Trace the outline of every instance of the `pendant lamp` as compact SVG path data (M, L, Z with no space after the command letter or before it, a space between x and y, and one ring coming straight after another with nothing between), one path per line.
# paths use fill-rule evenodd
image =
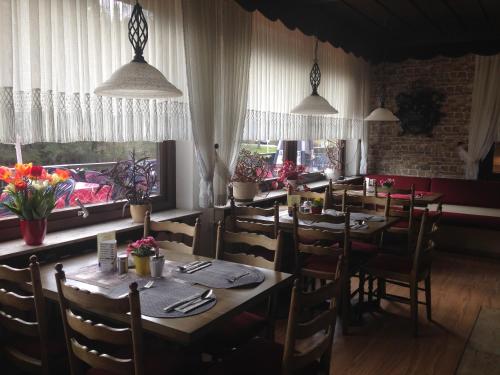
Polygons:
M148 39L148 25L141 6L137 1L133 9L128 25L128 36L135 53L133 60L129 64L124 65L114 72L108 80L98 86L93 92L97 95L124 98L147 99L163 99L182 96L182 92L167 80L163 74L157 69L146 62L143 56L143 52Z
M314 54L313 66L310 73L310 81L312 88L312 94L309 96L303 99L301 103L291 110L291 113L295 114L310 115L328 115L337 114L338 112L335 108L330 105L326 99L319 95L317 90L319 85L320 85L321 75L320 69L318 63L317 50L318 52L318 39L316 39Z
M365 121L380 122L398 122L399 118L394 115L393 112L386 108L385 107L385 97L386 95L385 84L382 88L381 93L379 97L379 107L375 109L364 119Z

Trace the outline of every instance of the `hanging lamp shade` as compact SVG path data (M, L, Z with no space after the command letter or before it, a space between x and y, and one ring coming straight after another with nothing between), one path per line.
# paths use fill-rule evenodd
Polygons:
M163 74L157 69L146 62L143 56L143 52L148 39L148 25L140 4L136 2L131 15L128 25L128 36L135 53L134 59L114 72L108 80L98 86L93 92L97 95L124 98L149 99L163 99L174 97L182 96L182 92L167 80Z
M321 74L318 62L317 54L318 44L318 40L316 39L314 63L310 73L310 82L312 87L312 91L311 95L305 98L295 107L290 112L294 114L311 115L328 115L337 114L338 112L326 99L319 95L317 90L321 79Z
M373 110L368 116L364 118L365 121L380 122L396 122L400 121L398 117L393 114L394 113L385 107L385 103L386 93L385 85L383 85L381 91L379 98L380 103L379 107Z

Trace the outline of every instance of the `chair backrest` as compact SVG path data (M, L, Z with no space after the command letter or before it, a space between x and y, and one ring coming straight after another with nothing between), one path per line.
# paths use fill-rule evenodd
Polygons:
M0 326L7 335L21 336L33 339L38 339L40 343L40 358L35 358L28 354L23 352L21 348L10 345L8 337L1 340L0 346L9 359L23 369L49 374L48 355L47 349L48 337L47 315L40 277L39 266L36 255L31 255L29 268L19 269L0 264Z
M387 194L390 196L390 203L388 212L388 216L393 217L404 219L408 221L408 229L409 233L413 233L414 212L415 202L415 198L414 189L412 189L408 195L408 199L402 198L394 198L391 192Z
M191 246L187 245L183 242L171 240L165 240L157 241L159 247L163 249L175 251L186 254L196 254L198 249L200 229L199 219L197 218L194 227L185 223L166 221L159 222L151 220L149 212L146 212L144 223L144 237L150 236L152 232L166 232L170 234L190 238Z
M324 214L308 214L300 213L296 207L293 208L293 235L294 239L296 272L304 276L311 276L310 271L302 268L301 259L302 255L330 256L334 255L338 256L343 255L344 259L344 263L348 263L350 248L350 216L349 212L336 216ZM338 229L328 228L328 224L343 224L343 227ZM328 275L323 275L323 278L328 278ZM309 227L300 226L305 224Z
M217 239L216 258L243 264L266 268L273 270L279 271L281 266L282 246L282 233L279 231L276 239L270 238L264 235L254 233L240 232L234 232L226 231L223 222L218 222ZM272 253L272 261L263 257L261 253L256 251L257 248L264 249L264 251ZM233 246L244 246L246 252L235 252L229 251L229 245Z
M379 194L383 194L384 197L386 193L387 194L395 194L414 195L415 193L415 188L414 184L412 184L410 189L405 189L392 187L388 187L375 185L375 196L379 196Z
M343 203L342 207L344 212L348 210L351 212L362 212L369 213L375 215L382 215L388 218L390 209L391 199L390 194L383 198L382 197L368 196L349 195L345 189L343 196Z
M437 211L432 214L429 214L429 210L426 208L421 218L415 250L412 271L412 276L416 277L421 270L426 266L430 266L432 254L432 251L435 246L434 238L438 229L438 223L441 217L441 212Z
M347 269L340 258L334 279L313 291L305 292L297 279L292 292L282 363L283 374L297 373L313 362L319 360L325 374L329 374L333 339L335 331L338 301L340 297L342 274ZM315 307L329 300L329 308L304 319L302 312L311 313ZM299 343L305 342L304 349ZM321 278L321 274L316 276Z
M346 184L338 183L334 184L330 179L329 185L331 190L334 191L342 191L346 190L351 191L362 191L364 196L365 194L366 196L366 182L365 184L364 180L362 184Z
M279 230L279 203L275 202L272 208L265 208L249 206L238 206L235 204L234 197L230 197L231 207L230 215L226 219L227 229L234 232L240 232L240 231L253 233L264 234L272 238L276 238ZM275 221L271 224L257 222L250 217L259 217L257 216L266 217L273 217Z
M139 295L136 282L130 283L128 296L116 298L111 298L102 294L89 292L67 284L62 264L58 263L56 267L56 280L63 323L71 371L73 375L80 373L81 362L85 363L91 367L119 374L131 374L140 375L144 374L141 314ZM106 324L101 324L84 318L77 313L75 309L86 312L103 312L107 314L117 314L125 317L130 323L129 327L123 328L113 328ZM132 358L119 358L112 354L100 352L99 347L104 344L109 348L132 348ZM80 337L85 338L85 345L80 342Z

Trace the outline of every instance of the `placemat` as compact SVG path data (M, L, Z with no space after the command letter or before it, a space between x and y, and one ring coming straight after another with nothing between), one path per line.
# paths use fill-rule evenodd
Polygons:
M121 275L116 272L102 272L97 264L86 266L73 273L66 274L66 278L86 283L103 288L111 288L123 284L129 285L131 282L136 281L141 278L134 272L129 272Z
M164 312L164 307L197 293L201 293L207 289L172 278L165 278L157 279L146 278L137 280L140 292L139 292L141 307L141 311L142 315L159 318L175 318L193 316L204 312L212 308L217 302L216 297L214 300L186 313L174 311L170 312ZM125 283L110 289L109 295L116 298L129 292L129 285ZM154 281L153 287L146 289L140 289L150 280Z
M217 260L213 260L212 265L191 274L181 273L177 268L177 264L171 263L165 265L164 273L170 273L175 278L202 285L211 288L221 288L225 289L258 284L264 281L265 275L260 271L255 268L235 263ZM231 278L238 278L232 283Z
M360 220L364 220L372 222L380 222L385 221L385 217L383 216L374 215L366 213L358 212L352 212L351 211L350 216L351 221ZM325 214L331 215L334 216L338 216L341 212L331 209L327 209L326 211L325 209Z

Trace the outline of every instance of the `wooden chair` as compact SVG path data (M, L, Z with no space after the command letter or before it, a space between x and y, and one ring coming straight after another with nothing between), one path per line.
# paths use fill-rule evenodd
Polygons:
M156 222L151 220L149 212L146 212L144 223L144 237L151 235L151 232L167 232L172 236L182 237L186 236L191 239L191 246L186 245L185 243L172 240L165 240L157 241L157 242L161 249L170 250L186 254L196 254L199 241L200 225L197 217L194 227L184 223L169 221Z
M279 227L279 204L277 201L272 208L266 208L247 206L238 206L235 204L234 197L230 197L230 201L231 207L230 214L226 219L226 228L233 232L246 232L263 234L273 238L277 238ZM252 221L251 216L274 217L274 222L270 224Z
M386 197L364 196L353 195L349 195L347 190L344 190L342 208L344 212L348 210L351 212L360 212L375 215L383 216L388 217L390 208L391 197L388 194Z
M3 329L6 336L1 340L0 347L5 356L19 368L25 371L47 374L51 373L49 366L49 349L52 345L49 341L47 315L40 277L39 266L36 255L31 255L29 268L17 269L4 265L0 265L0 279L2 283L0 290L0 325ZM64 350L56 355L64 356ZM29 294L20 291L24 290L29 290ZM33 352L38 352L35 356ZM34 346L34 350L30 350Z
M140 375L145 374L143 351L143 344L140 303L137 283L131 283L128 295L120 298L111 298L101 294L89 292L67 284L62 264L58 263L56 267L56 280L63 323L71 371L72 375L80 374L82 362L95 369L107 371L116 374L131 374ZM73 306L86 311L99 311L126 316L130 312L130 328L113 328L105 324L98 324L92 321L84 319L73 310ZM111 346L132 347L132 358L118 358L95 349L99 345L96 343L102 343ZM89 342L95 345L94 349L81 342L81 337L86 338L85 342Z
M403 256L391 254L380 254L366 263L363 267L364 271L372 276L377 278L379 284L377 291L378 297L404 303L410 304L414 336L417 336L418 330L418 303L426 304L427 319L432 320L431 307L431 274L432 252L435 245L433 239L438 228L437 224L440 217L439 214L430 216L427 208L423 214L420 223L420 227L413 257ZM388 294L385 287L386 283L390 283L409 288L410 290L410 298ZM418 299L418 290L424 290L425 292L426 301L421 303ZM424 281L425 287L421 289L418 285L420 281Z
M276 271L280 270L282 250L282 236L279 231L276 239L270 238L264 235L254 233L226 231L223 222L218 222L217 239L216 258L237 263L270 269ZM275 323L274 318L274 312L275 302L273 297L268 299L267 310L264 315L257 313L245 311L236 316L230 321L220 330L208 336L205 347L207 352L218 357L241 345L265 330L267 331L267 336L271 338L274 336ZM262 256L260 252L253 252L259 249L264 249L268 252L273 253L273 259L269 260ZM229 252L228 246L243 246L247 252Z
M335 331L338 301L340 296L340 286L344 269L341 258L333 279L314 291L304 292L298 280L296 280L292 293L284 345L273 342L260 338L254 339L234 351L226 358L208 371L208 375L235 374L245 375L250 374L311 374L318 373L320 369L325 374L329 374L333 339ZM327 303L327 309L316 309L323 303ZM316 278L323 278L323 273L315 275Z

